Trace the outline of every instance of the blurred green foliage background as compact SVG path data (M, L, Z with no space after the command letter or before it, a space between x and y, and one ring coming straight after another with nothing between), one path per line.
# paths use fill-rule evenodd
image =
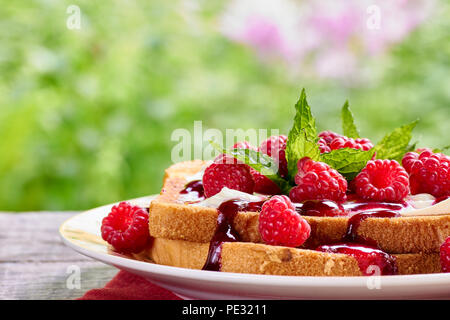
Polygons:
M3 1L0 13L0 210L69 210L84 209L111 202L159 192L164 169L171 164L171 148L176 144L169 138L176 127L192 130L194 120L203 120L203 128L278 128L286 134L291 126L295 103L301 89L305 87L320 130L327 129L340 131L339 109L348 98L362 134L377 142L387 131L418 118L422 119L413 136L420 146L441 147L449 144L450 82L450 2L439 2L439 9L404 41L371 65L375 72L372 81L356 86L347 86L337 81L287 76L287 67L281 63L264 64L248 49L227 39L216 30L217 18L224 5L218 1L200 1L195 29L180 13L181 1L77 1L82 13L81 30L69 30L66 26L67 8L73 1Z

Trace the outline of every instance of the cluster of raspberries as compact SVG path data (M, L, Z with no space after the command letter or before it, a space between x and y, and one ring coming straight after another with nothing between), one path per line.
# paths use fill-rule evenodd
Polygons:
M282 193L277 185L259 172L244 164L240 163L232 157L222 154L215 159L213 164L206 169L203 179L203 183L206 197L210 197L219 192L224 187L226 187L249 193L257 192L258 193L272 195ZM331 183L330 188L318 188L312 189L311 185L314 185L314 181L310 180L311 175L307 175L304 179L300 173L295 177L297 185L305 185L302 189L298 188L290 195L293 200L298 202L309 199L321 199L344 200L345 194L347 187L345 180L340 174L322 164L312 170L330 173L324 179L320 178L323 187L329 181L328 176L331 175ZM246 141L236 143L233 148L248 149L259 151L273 158L278 166L280 176L286 178L288 173L285 151L287 138L284 134L279 136L273 136L262 142L259 147L252 146ZM349 148L365 150L370 150L374 145L367 139L353 139L328 131L320 132L318 142L321 153L343 148ZM333 179L337 179L338 185L337 190L333 183Z
M297 165L298 171L294 178L296 186L291 189L289 196L293 202L303 202L309 200L330 200L338 202L345 201L348 188L363 200L397 202L401 202L408 194L429 193L439 198L450 196L450 157L440 153L434 153L428 149L420 149L415 152L410 152L405 155L401 166L396 160L371 160L349 185L344 177L338 172L325 163L314 161L308 158L300 159ZM230 156L222 154L206 169L203 179L205 194L209 198L225 187L249 193L255 192L272 195L281 193L276 184L260 173ZM233 148L243 148L256 150L271 156L279 166L279 172L282 177L287 177L287 164L285 152L287 137L282 135L271 137L263 142L259 148L251 146L248 142L237 143ZM373 148L373 144L367 139L351 139L327 130L319 134L319 147L322 152L344 148L351 148L363 150L369 150Z
M369 160L365 168L356 176L352 183L355 193L362 199L374 201L400 202L410 193L408 172L394 160ZM303 202L307 200L330 200L338 202L345 201L348 187L347 180L338 172L325 163L314 161L308 158L303 158L298 163L298 172L295 177L296 186L291 189L289 196L295 202Z

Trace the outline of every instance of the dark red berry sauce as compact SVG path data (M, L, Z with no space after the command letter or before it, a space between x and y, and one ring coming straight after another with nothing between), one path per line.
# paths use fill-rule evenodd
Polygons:
M221 267L221 261L220 263L222 243L226 242L232 242L239 241L239 235L232 225L234 218L239 211L260 211L264 201L256 202L250 202L239 200L230 200L225 202L224 202L219 206L218 211L217 225L215 233L210 243L207 259L202 269L203 270L220 271Z
M324 252L345 254L353 256L357 261L360 269L363 275L396 275L398 271L395 259L396 258L377 248L367 245L352 243L340 243L336 244L319 246L316 250Z
M375 211L373 212L363 212L356 214L349 218L346 234L344 236L343 240L347 242L355 242L375 246L377 245L375 241L371 239L364 238L358 235L357 231L362 221L368 218L392 218L401 216L398 212L390 211Z
M436 204L437 204L450 198L450 196L444 196L436 198L433 204L433 205Z
M302 203L294 203L297 212L302 215L305 216L334 217L335 216L346 216L347 214L343 205L330 200L309 200Z
M184 189L179 192L182 196L182 200L185 202L197 202L202 200L205 198L204 193L203 183L202 180L197 180L187 183Z
M360 202L357 201L353 202L348 202L343 205L345 209L348 213L353 213L357 212L370 211L380 210L399 211L406 207L407 206L406 204L398 203L373 202Z
M374 202L365 202L361 200L354 199L353 201L340 203L329 200L309 200L302 203L295 203L296 211L300 214L306 216L331 217L348 216L362 212L373 211L399 211L406 207L407 203L396 203Z
M353 256L357 261L361 271L365 275L371 275L375 274L380 275L394 275L398 272L395 258L387 253L378 248L378 244L374 240L362 237L357 234L358 229L362 221L368 218L393 218L401 216L398 212L385 210L387 211L381 211L363 212L355 214L351 217L349 219L346 232L341 242L336 244L319 246L316 250L326 252L347 254Z

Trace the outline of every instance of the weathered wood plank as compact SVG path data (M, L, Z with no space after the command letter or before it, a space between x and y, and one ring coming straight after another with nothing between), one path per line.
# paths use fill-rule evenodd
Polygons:
M35 299L39 300L43 299L47 300L54 299L73 299L81 296L88 290L94 288L103 287L117 272L117 270L108 266L94 262L79 261L75 262L53 263L37 263L33 262L21 263L4 263L0 264L1 283L0 290L0 299ZM73 270L80 270L80 275L79 282L72 281Z
M89 289L101 287L117 273L117 269L92 260L77 253L64 245L59 237L58 230L60 224L76 212L32 212L28 213L0 213L0 299L72 299L80 296ZM79 271L79 283L76 277Z
M72 250L68 249L62 242L59 236L58 231L59 225L75 212L63 213L42 213L2 214L0 214L0 240L2 244L0 247L0 262L28 262L37 261L41 262L60 261L75 261L79 260L83 257Z

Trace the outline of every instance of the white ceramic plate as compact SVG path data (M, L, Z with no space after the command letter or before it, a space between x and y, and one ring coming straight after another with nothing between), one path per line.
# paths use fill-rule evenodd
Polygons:
M166 266L138 260L109 251L106 243L101 239L100 232L101 221L108 213L112 205L108 205L81 213L69 219L60 226L60 233L65 244L82 254L105 263L141 276L161 286L170 290L181 297L195 299L406 299L410 298L421 299L450 299L450 273L394 276L348 277L313 277L256 275L195 270ZM145 207L155 196L150 196L129 201Z

